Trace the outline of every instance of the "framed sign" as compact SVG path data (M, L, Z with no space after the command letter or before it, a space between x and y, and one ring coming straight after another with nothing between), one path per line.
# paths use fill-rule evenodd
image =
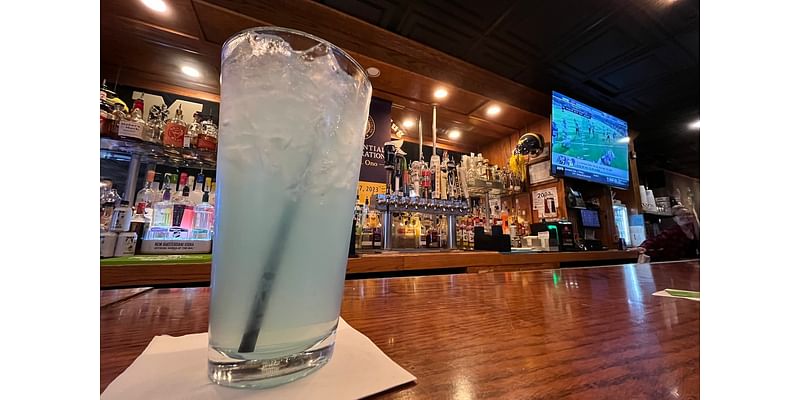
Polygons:
M532 204L533 210L537 211L539 216L542 218L550 219L558 217L558 189L556 185L534 190L532 192Z
M549 160L539 161L539 162L528 165L528 173L530 185L535 185L537 184L556 180L556 178L550 175L550 165Z

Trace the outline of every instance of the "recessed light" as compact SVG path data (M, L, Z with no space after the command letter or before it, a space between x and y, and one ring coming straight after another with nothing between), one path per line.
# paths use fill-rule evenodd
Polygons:
M457 139L461 137L461 131L456 129L452 129L448 131L448 137L451 139Z
M377 67L369 67L365 69L367 70L366 71L370 78L371 77L376 77L380 76L381 72Z
M496 105L491 105L487 110L487 114L491 116L492 116L496 115L500 113L501 109L500 107Z
M200 77L200 72L195 68L188 66L183 66L182 65L181 70L185 75L195 78Z
M167 11L167 7L166 3L162 0L142 0L142 3L149 8L153 10L158 12L162 12L162 13Z
M698 120L690 124L689 123L689 128L692 129L700 130L700 121L698 118Z
M434 93L434 97L438 99L442 99L448 96L448 91L442 88L438 88Z
M414 127L415 123L414 119L408 118L402 122L403 127L406 128L410 128Z

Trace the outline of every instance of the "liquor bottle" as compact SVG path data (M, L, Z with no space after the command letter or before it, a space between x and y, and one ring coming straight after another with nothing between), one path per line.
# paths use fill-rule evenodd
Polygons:
M146 123L142 118L143 100L137 98L134 102L134 106L128 118L126 118L119 123L118 131L118 135L122 138L134 139L135 140L140 141L144 139L144 134Z
M166 105L158 106L153 104L149 111L143 138L145 141L158 144L161 144L163 140L164 122L163 113L166 109Z
M167 228L172 226L173 212L173 203L171 199L171 192L170 185L167 183L164 188L162 200L153 205L153 217L151 223L151 227L158 227Z
M149 220L152 216L152 208L157 196L157 191L153 189L153 184L155 176L155 170L148 170L144 187L138 192L135 198L136 215L143 215Z
M466 247L469 251L474 249L474 228L476 225L471 221L467 221L467 227L466 225L467 230L466 235L467 233L467 240Z
M439 234L437 230L438 220L438 216L436 223L432 224L428 230L426 234L426 238L427 244L429 248L439 248L440 246Z
M428 246L427 237L427 233L430 225L430 221L427 217L423 217L420 223L419 248L427 248Z
M183 141L183 147L189 149L196 149L197 147L198 139L202 129L201 123L202 121L202 114L198 111L193 114L193 122L188 125L186 134Z
M197 144L198 149L207 151L216 152L218 140L218 130L216 126L211 119L207 119L201 122L201 130L198 137Z
M204 180L203 191L211 192L210 193L210 195L213 194L214 190L212 187L212 178L210 177L205 177Z
M197 178L194 182L194 187L192 191L189 196L190 201L196 204L202 203L204 195L203 178L203 174L197 174ZM189 178L194 179L193 176Z
M192 228L194 216L194 208L195 204L190 201L188 197L190 192L188 186L183 186L182 195L174 201L173 210L173 220L172 227L179 227L185 230L185 236L182 232L181 236L185 238L189 238L189 232Z
M176 190L178 195L181 196L183 195L183 189L187 186L188 174L187 172L181 172L179 176L178 184L177 185L174 189Z
M502 230L503 234L509 234L509 216L510 214L507 207L501 213L501 222Z
M113 112L111 114L111 118L112 120L110 132L110 137L119 137L119 128L120 122L124 120L126 117L124 110L124 106L119 103L115 103Z
M104 78L100 92L100 136L104 136L107 137L111 135L111 129L113 121L112 113L114 109L113 105L108 100L109 97L115 96L106 86L106 82Z
M172 174L168 173L164 173L163 175L163 179L159 191L159 198L163 198L165 191L165 189L171 186L172 178Z
M463 249L463 235L464 233L463 218L458 217L460 218L457 218L456 235L456 247L459 249Z
M358 240L362 249L373 249L373 227L369 218L370 212L368 208L369 204L369 198L367 198L364 205L360 223L361 227L361 234Z
M109 227L109 231L116 232L125 232L129 230L131 222L132 215L131 208L128 201L122 200L120 203L120 205L114 208Z
M164 128L163 141L163 146L170 147L181 148L184 144L184 138L187 132L187 124L182 119L183 116L181 106L180 104L175 113L174 117L167 122Z
M216 206L215 200L216 188L216 181L214 181L209 184L211 188L210 192L209 190L210 196L209 203L215 206Z
M214 214L215 210L213 206L208 202L209 198L209 192L204 192L200 203L194 207L194 218L192 228L192 236L194 239L207 240L212 238L214 223Z
M447 227L447 219L442 217L443 218L439 218L439 224L438 228L439 236L439 248L448 248Z

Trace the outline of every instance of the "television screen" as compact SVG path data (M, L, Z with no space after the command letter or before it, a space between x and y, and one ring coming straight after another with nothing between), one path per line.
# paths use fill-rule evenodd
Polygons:
M564 176L626 189L629 185L628 142L627 122L575 100L553 90L551 125L552 138L551 149L551 173L556 176Z
M584 227L598 228L600 227L599 216L598 211L594 210L582 209L581 212L581 222Z

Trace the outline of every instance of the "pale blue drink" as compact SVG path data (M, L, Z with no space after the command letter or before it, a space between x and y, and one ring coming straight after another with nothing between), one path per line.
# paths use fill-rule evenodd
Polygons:
M362 68L344 52L328 43L298 31L269 27L246 30L230 38L223 47L220 122L218 150L216 210L209 337L209 379L218 384L240 387L268 387L297 379L324 365L331 358L343 289L353 208L372 86Z

